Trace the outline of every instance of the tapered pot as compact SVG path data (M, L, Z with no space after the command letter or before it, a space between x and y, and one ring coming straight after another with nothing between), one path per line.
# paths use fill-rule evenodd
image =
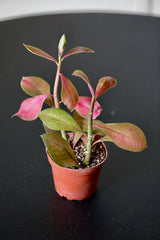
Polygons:
M52 170L55 189L60 196L65 197L69 200L82 200L86 198L89 198L92 194L96 192L100 173L101 169L105 162L107 157L107 151L105 145L104 146L104 147L106 151L106 157L103 162L93 167L82 169L73 169L62 167L56 164L51 158L47 152L47 154L48 160L51 166Z

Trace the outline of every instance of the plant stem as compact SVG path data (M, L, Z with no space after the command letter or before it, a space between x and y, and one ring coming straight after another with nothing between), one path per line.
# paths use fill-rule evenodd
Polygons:
M57 67L57 71L56 74L54 87L53 92L55 106L56 108L60 108L58 93L59 82L60 74L61 71L62 61L60 57L59 60ZM65 131L61 130L61 134L64 139L67 140L67 137Z
M85 165L88 165L90 161L92 149L92 125L93 115L93 111L95 100L95 99L93 96L90 107L90 111L88 119L88 135L87 146L87 150L84 162Z
M53 92L54 100L56 109L57 108L59 108L59 100L58 93L59 79L59 75L61 71L61 67L62 63L60 59L59 62L57 66L57 70L55 80Z

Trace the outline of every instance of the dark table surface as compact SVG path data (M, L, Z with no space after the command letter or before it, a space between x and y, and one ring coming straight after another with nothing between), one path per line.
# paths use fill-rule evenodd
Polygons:
M0 239L4 240L13 239L41 240L52 239L73 239L78 240L99 239L103 240L110 239L160 240L160 158L158 153L160 146L160 41L160 18L141 16L100 13L90 13L88 14L71 14L38 16L0 22L0 140ZM99 78L105 75L114 76L118 82L117 86L99 99L103 109L100 119L106 122L131 122L141 127L147 136L148 148L140 153L132 153L119 149L112 144L107 144L109 154L108 161L103 167L97 192L89 199L80 202L74 201L68 201L58 196L55 192L50 167L45 154L44 147L39 135L43 133L43 127L39 120L32 122L26 122L17 118L11 119L11 115L17 111L21 102L26 96L21 90L19 84L22 76L39 76L52 83L55 76L56 66L51 62L31 54L24 49L22 43L33 45L41 48L56 57L58 39L65 32L67 40L66 50L79 45L87 46L95 50L96 54L83 54L67 58L63 66L63 73L70 78L74 69L80 69L87 73L94 86ZM89 93L84 83L71 78L79 89L80 96Z

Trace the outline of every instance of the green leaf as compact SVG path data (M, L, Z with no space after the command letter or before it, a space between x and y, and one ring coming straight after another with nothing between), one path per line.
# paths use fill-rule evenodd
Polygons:
M53 132L58 132L60 134L62 132L48 128L47 126L43 124L44 129L46 133Z
M70 111L73 111L77 105L79 98L78 92L77 91L73 84L72 85L71 81L61 74L60 73L62 84L61 97L63 102L67 107Z
M61 109L57 108L49 108L44 110L39 113L39 116L43 123L44 124L49 128L55 130L62 130L67 131L78 132L83 133L80 127L70 114Z
M57 60L55 59L50 55L44 51L36 47L29 45L23 44L26 49L32 53L36 55L44 58L54 62L57 64L58 64Z
M145 149L147 144L145 135L144 134L141 129L136 126L136 125L129 123L114 123L110 124L101 124L103 125L96 124L93 126L97 127L104 132L107 136L99 140L102 141L112 141L119 147L123 149L135 152L137 152L141 151Z
M111 88L116 86L117 84L116 78L115 80L114 78L107 76L103 77L99 80L99 81L96 88L95 97L96 99L100 96L105 92Z
M55 132L52 132L41 135L41 137L46 147L49 154L53 160L54 162L63 167L74 167L72 166L78 167L78 163L77 162L76 157L70 145L67 140L64 140L59 133Z
M78 111L74 111L73 116L73 117L78 124L84 132L87 132L88 130L88 120L80 116L77 112ZM98 135L104 136L105 134L103 131L96 127L93 127L93 134ZM103 122L99 120L93 120L93 124L103 124Z
M31 76L23 76L21 82L21 87L25 93L31 96L45 95L50 94L50 85L43 79L39 77ZM54 107L54 105L51 97L48 97L45 101L49 106Z
M63 60L69 56L76 54L83 53L93 53L95 52L91 49L85 47L79 46L77 47L76 47L72 49L64 56L63 56L62 60Z

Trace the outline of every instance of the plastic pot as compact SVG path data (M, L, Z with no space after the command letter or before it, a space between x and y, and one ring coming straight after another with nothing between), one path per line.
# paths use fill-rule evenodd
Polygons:
M51 158L47 152L47 154L48 160L51 166L52 170L54 183L56 192L62 197L66 197L69 200L82 200L86 198L89 198L92 194L96 192L100 173L101 169L105 162L107 157L107 151L105 145L104 146L104 147L106 151L106 157L104 161L97 165L93 167L82 169L73 169L62 167L56 164Z

